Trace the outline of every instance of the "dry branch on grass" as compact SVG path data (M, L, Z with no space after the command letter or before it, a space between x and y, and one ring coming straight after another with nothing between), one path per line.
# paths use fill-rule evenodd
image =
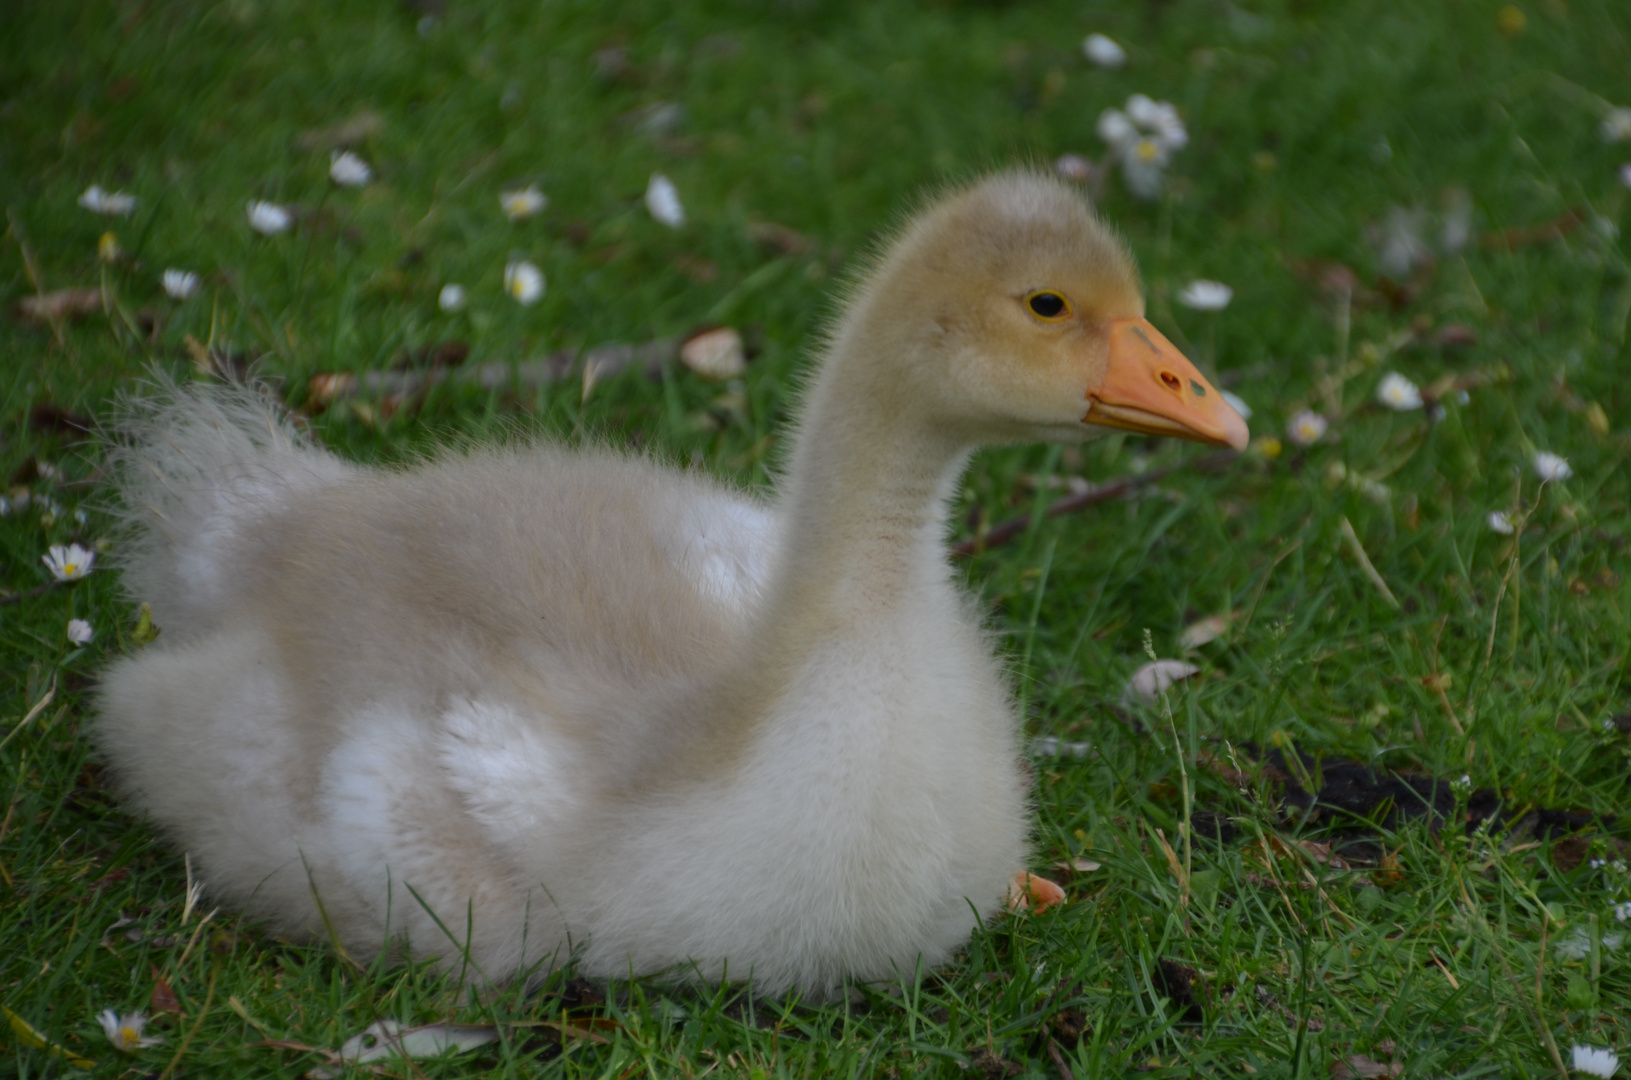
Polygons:
M1047 517L1058 517L1119 497L1159 481L1187 466L1203 472L1215 472L1238 457L1238 452L1230 450L1206 454L1187 462L1151 470L1140 475L1126 477L1059 500L1048 506ZM1029 529L1032 519L1030 514L1020 514L997 524L985 532L952 545L953 553L960 556L971 556L1005 545Z

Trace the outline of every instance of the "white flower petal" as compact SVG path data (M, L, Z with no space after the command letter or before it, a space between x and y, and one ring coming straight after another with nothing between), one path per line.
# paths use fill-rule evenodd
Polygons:
M1136 92L1128 98L1125 107L1126 114L1133 123L1146 129L1155 128L1162 116L1162 112L1158 104L1146 95Z
M1054 164L1055 173L1064 179L1075 183L1086 183L1092 179L1096 171L1093 162L1083 155L1068 153L1059 157Z
M1228 390L1219 390L1220 394L1225 401L1238 412L1242 419L1249 420L1252 415L1252 409L1244 400L1234 393Z
M1109 69L1118 69L1125 64L1127 57L1125 50L1108 36L1098 33L1092 33L1085 39L1082 49L1086 59L1098 66Z
M1225 309L1232 300L1233 291L1231 287L1223 283L1210 280L1198 279L1190 282L1179 292L1177 299L1180 304L1196 310L1215 311Z
M1129 147L1123 147L1125 152L1122 158L1122 176L1130 195L1145 201L1153 201L1159 198L1164 188L1164 176L1165 150L1157 143L1147 138L1138 140Z
M293 215L287 208L275 203L254 199L247 204L247 215L250 226L262 235L271 236L288 230L293 225Z
M1631 140L1631 107L1612 107L1601 122L1600 131L1603 139L1611 143Z
M200 285L200 277L194 272L172 268L164 271L161 277L162 284L165 291L173 300L183 301L195 294Z
M1533 456L1533 467L1537 475L1544 481L1566 481L1572 476L1572 470L1565 458L1550 452L1540 451Z
M448 283L443 286L439 293L438 304L441 310L445 312L456 312L465 308L467 301L466 292L461 285L454 283Z
M1408 411L1420 409L1424 403L1419 388L1407 378L1395 372L1387 372L1378 385L1377 396L1380 403L1396 411Z
M1288 424L1287 431L1288 439L1296 445L1305 447L1313 444L1325 435L1329 426L1327 419L1319 413L1311 410L1304 410L1293 417Z
M679 228L685 224L686 218L676 187L667 177L660 173L652 173L644 199L646 207L654 219L673 228Z
M137 202L136 196L120 191L106 192L97 185L92 185L78 198L78 205L93 212L110 216L129 216L135 209Z
M506 267L504 277L504 286L507 293L524 306L533 304L544 295L547 283L541 270L529 261L517 260L509 263Z
M536 185L530 185L525 188L506 191L500 195L501 207L511 221L519 221L530 217L542 211L547 205L548 199Z
M1097 123L1097 132L1102 139L1113 147L1120 147L1137 139L1138 131L1126 115L1119 110L1112 108L1107 108L1101 113Z
M1197 674L1200 670L1197 666L1183 661L1168 659L1159 659L1142 665L1130 678L1122 696L1123 702L1140 702L1153 705L1172 684Z
M1616 1053L1611 1049L1603 1049L1575 1043L1572 1047L1573 1066L1574 1070L1605 1079L1612 1077L1618 1068L1619 1060Z
M719 380L733 378L742 374L746 367L745 348L740 334L733 328L726 326L703 331L692 336L681 345L679 352L680 359L690 369L708 378Z
M329 174L334 183L343 187L361 187L371 182L373 175L371 168L365 161L353 152L346 150L332 153Z
M1515 527L1505 513L1501 511L1492 511L1487 515L1486 520L1488 527L1497 534L1505 536L1514 535Z
M1631 161L1621 165L1618 171L1618 175L1620 183L1627 188L1631 188Z
M70 619L67 625L66 634L68 640L78 647L89 643L94 638L94 629L88 621L80 619Z

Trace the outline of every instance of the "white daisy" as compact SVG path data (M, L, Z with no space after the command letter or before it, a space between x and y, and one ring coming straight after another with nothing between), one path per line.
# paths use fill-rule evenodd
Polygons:
M329 174L334 183L343 187L361 187L371 182L373 175L371 167L361 158L350 150L332 152Z
M96 557L95 552L86 549L76 542L67 546L53 544L42 559L55 580L63 582L81 579L93 570Z
M1125 107L1127 115L1133 123L1155 134L1168 149L1177 150L1188 144L1187 131L1179 116L1175 106L1170 102L1156 101L1143 94L1130 95Z
M1220 282L1202 279L1190 281L1179 293L1177 299L1180 304L1195 310L1216 311L1226 308L1232 299L1233 291L1231 287Z
M466 292L460 284L450 283L443 286L438 297L438 305L443 312L454 312L462 310L466 305L467 301Z
M650 178L644 199L646 207L654 219L673 228L680 228L686 223L686 216L675 185L662 173L653 173Z
M1419 388L1407 378L1395 372L1387 372L1378 385L1377 396L1380 403L1396 411L1409 411L1422 408L1423 401Z
M509 263L506 267L504 275L504 286L507 293L524 306L533 304L545 294L546 282L544 274L532 262L517 260Z
M1631 921L1631 900L1617 904L1614 909L1615 918L1619 921Z
M1539 451L1534 455L1533 466L1536 473L1543 481L1564 481L1572 477L1572 470L1565 458L1547 451Z
M1616 1053L1611 1049L1601 1049L1576 1043L1572 1048L1573 1070L1606 1079L1612 1077L1618 1068L1619 1060Z
M1101 138L1113 148L1136 139L1138 135L1138 130L1124 113L1114 108L1108 108L1101 113L1097 125L1097 132Z
M1327 432L1329 424L1326 418L1319 413L1311 410L1304 410L1293 417L1287 426L1287 435L1290 441L1297 445L1306 447L1318 441Z
M87 645L94 637L94 629L88 621L80 619L70 619L67 625L66 634L68 641L77 646Z
M293 225L293 215L287 208L275 203L254 199L247 204L247 215L250 226L262 235L271 236L288 230Z
M1112 158L1120 160L1124 179L1130 192L1140 199L1153 200L1159 196L1164 185L1164 170L1172 153L1188 143L1187 131L1172 103L1156 101L1143 94L1134 94L1127 101L1124 111L1109 108L1101 113L1097 126L1098 134L1109 144Z
M1054 164L1055 172L1061 177L1073 183L1085 183L1092 179L1095 171L1093 164L1089 159L1079 154L1067 153L1059 157Z
M137 202L136 196L120 191L106 192L97 185L92 184L78 199L78 205L93 212L110 216L129 216L135 209Z
M172 268L164 270L161 279L164 290L174 300L183 301L192 296L200 287L200 277L194 272Z
M1487 515L1486 520L1488 527L1497 534L1504 536L1509 536L1514 534L1516 528L1505 513L1501 511L1492 511Z
M1093 33L1086 38L1082 47L1083 54L1090 62L1102 68L1117 69L1125 64L1127 57L1125 50L1108 36L1098 33Z
M1603 139L1611 143L1631 140L1631 108L1621 106L1610 108L1600 124L1600 131Z
M107 1037L115 1049L124 1053L131 1053L138 1049L162 1044L163 1040L158 1037L144 1037L143 1032L148 1019L144 1013L138 1012L122 1015L109 1008L99 1014L98 1018Z
M525 188L509 190L501 193L500 200L503 211L511 221L518 221L533 216L547 207L548 199L536 185L530 185Z

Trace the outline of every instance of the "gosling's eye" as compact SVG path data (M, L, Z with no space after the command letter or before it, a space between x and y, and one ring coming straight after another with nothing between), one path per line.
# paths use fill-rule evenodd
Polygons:
M1049 290L1040 290L1029 295L1026 299L1026 305L1033 314L1046 321L1053 322L1062 321L1070 316L1071 308L1067 299L1060 293Z

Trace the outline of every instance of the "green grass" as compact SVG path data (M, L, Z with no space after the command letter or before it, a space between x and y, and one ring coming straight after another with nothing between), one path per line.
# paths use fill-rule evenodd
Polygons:
M383 369L401 350L465 339L472 365L732 323L760 345L742 387L712 385L681 368L536 389L445 387L389 418L367 398L314 419L322 439L351 457L394 461L448 438L522 430L571 441L602 437L752 484L766 483L806 350L848 265L926 187L1069 151L1098 156L1097 114L1136 90L1177 103L1192 133L1159 203L1133 202L1113 180L1101 200L1142 261L1153 321L1254 407L1253 434L1274 436L1304 406L1327 412L1332 433L1308 450L1252 451L1217 473L1181 468L1137 497L1046 520L967 566L1011 655L1030 733L1092 743L1096 757L1036 761L1036 870L1068 856L1094 859L1062 909L994 924L953 964L836 1008L637 983L603 987L595 1041L506 1025L504 1042L464 1057L389 1066L392 1075L955 1076L983 1049L1033 1076L1074 1076L1328 1076L1340 1055L1404 1062L1404 1076L1555 1076L1575 1043L1631 1049L1631 948L1613 946L1631 876L1591 864L1627 834L1631 739L1602 725L1630 705L1631 420L1627 190L1615 178L1631 144L1607 145L1597 130L1607 103L1631 104L1631 13L1612 0L1525 0L1523 32L1503 37L1497 3L965 3L455 4L422 36L411 4L93 1L16 7L0 40L0 303L71 285L103 288L108 310L55 328L0 317L0 478L33 488L34 505L0 522L0 627L0 1003L106 1075L299 1076L322 1060L266 1040L334 1047L375 1020L558 1021L565 978L479 1000L420 968L356 968L326 948L285 944L228 912L184 921L184 864L106 793L82 730L94 675L135 626L110 573L43 591L47 545L102 537L92 451L29 418L43 404L94 417L150 365L186 372L188 338L256 356L297 406L313 373ZM1621 816L1558 864L1553 839L1408 827L1386 837L1388 868L1253 857L1270 838L1322 835L1202 764L1249 743L1461 777L1521 805ZM1116 436L1080 448L989 451L975 461L960 513L998 520L1054 499L1034 477L1081 475L1099 482L1196 458L1194 448ZM1442 211L1453 190L1469 197L1477 235L1579 215L1587 223L1558 239L1442 254L1395 303L1381 297L1367 228L1399 205ZM1224 610L1238 613L1161 715L1120 712L1121 686L1146 655L1177 656L1184 626ZM358 147L379 178L360 192L330 188L327 149L300 149L300 135L369 110L384 123ZM185 1009L153 1022L165 1045L121 1059L100 1035L98 1010L146 1008L157 974ZM1469 385L1439 423L1372 403L1383 371ZM267 240L245 225L251 197L321 208L313 227ZM677 232L650 220L639 200L652 170L674 178L692 220ZM544 301L524 309L501 295L503 263L530 256L551 281ZM0 1030L0 1071L28 1077L77 1071ZM1199 971L1202 1021L1189 1023L1157 974L1163 958ZM1178 307L1176 291L1194 276L1233 283L1236 301L1216 316ZM1190 808L1233 816L1246 839L1221 847L1181 839ZM1348 313L1312 280L1318 259L1352 266L1364 283ZM91 182L140 196L132 218L100 219L75 205ZM530 181L551 197L544 214L513 225L498 212L500 190ZM1129 47L1125 70L1089 68L1077 44L1098 29ZM684 104L679 130L654 138L626 117L663 100ZM779 256L747 235L762 220L800 230L811 249ZM157 285L168 265L204 274L201 294L178 306ZM1528 462L1539 448L1567 456L1574 478L1541 488ZM1345 519L1400 606L1383 599L1342 537ZM468 313L441 314L435 296L447 280L471 290ZM94 622L96 642L76 652L63 639L69 616ZM1528 518L1510 540L1484 524L1493 509ZM128 259L99 264L97 238L111 228ZM1448 325L1471 328L1473 345L1435 344ZM58 696L21 732L15 726L53 684ZM628 63L613 76L595 54L615 46ZM1176 845L1175 875L1154 829Z

